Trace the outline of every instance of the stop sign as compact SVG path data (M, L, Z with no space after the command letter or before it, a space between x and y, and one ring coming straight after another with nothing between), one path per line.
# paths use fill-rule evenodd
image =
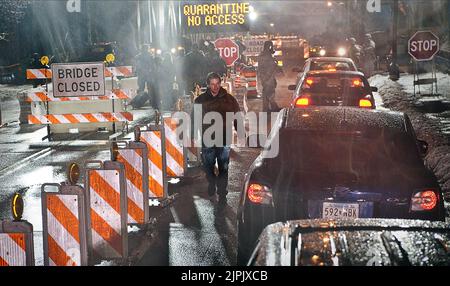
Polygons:
M425 61L432 60L434 56L439 50L439 38L434 34L430 31L418 31L409 39L408 44L408 51L411 56L417 61Z
M219 39L218 39L214 42L215 48L219 51L220 55L224 60L226 62L227 66L229 66L233 65L235 61L239 58L239 46L233 41L229 39L223 38Z

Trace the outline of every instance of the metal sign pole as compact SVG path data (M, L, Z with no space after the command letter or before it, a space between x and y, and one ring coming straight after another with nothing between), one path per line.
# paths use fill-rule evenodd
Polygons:
M42 140L48 139L49 143L51 140L51 135L50 128L50 124L47 124L47 136L43 137ZM47 69L44 69L45 80L46 92L48 96L48 86L47 73ZM46 107L46 114L48 117L49 113L49 101L48 101L45 103Z
M111 72L112 92L114 92L114 74L115 73ZM114 96L112 99L112 113L114 114L115 109L114 102ZM113 134L117 133L116 132L115 120L114 122L113 120Z

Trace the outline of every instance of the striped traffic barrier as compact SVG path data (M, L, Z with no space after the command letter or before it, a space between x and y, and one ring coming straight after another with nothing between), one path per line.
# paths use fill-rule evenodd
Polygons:
M120 141L113 143L113 146L117 146L117 151L112 151L112 160L117 161L123 164L125 168L127 194L128 200L127 204L128 208L128 224L143 224L148 223L149 219L148 198L149 197L148 186L149 182L148 177L148 154L147 145L142 142L124 142Z
M184 176L186 168L185 153L185 149L181 143L177 138L176 130L179 124L178 119L172 118L172 114L168 113L163 115L163 122L165 138L166 162L167 169L166 167L167 176L172 178L176 177L180 177Z
M27 69L26 72L26 78L29 79L51 79L52 77L52 73L51 69Z
M163 199L168 197L168 188L166 172L166 161L165 159L166 155L163 151L164 142L164 138L161 125L151 125L149 126L137 126L137 130L135 130L135 138L139 138L140 141L146 144L148 152L148 194L149 198L154 198Z
M114 112L116 113L108 112L104 112L100 113L61 114L34 115L28 115L28 124L51 124L84 123L88 123L111 122L124 122L133 120L133 114L129 112Z
M128 90L123 90L117 89L109 92L107 95L101 96L93 96L71 97L55 97L50 93L44 91L32 92L27 93L26 102L55 102L76 101L99 100L123 99L132 99L132 91Z
M126 259L128 255L127 213L127 198L125 176L125 168L122 163L109 161L90 161L85 164L86 176L85 186L87 196L88 216L87 224L88 242L88 248L91 257L96 258L110 259L121 258Z
M132 66L120 66L116 67L106 67L105 70L105 77L111 77L113 76L118 77L118 76L125 77L129 77L133 75Z
M29 223L25 221L16 221L2 220L0 224L0 266L34 266L35 264L33 236L33 226Z
M248 67L243 70L244 77L246 78L246 91L247 89L246 95L249 97L255 97L258 95L257 90L257 73L255 68L253 67Z
M86 222L85 193L83 188L77 185L48 183L43 185L41 189L43 229L44 266L84 266L88 265L87 243Z

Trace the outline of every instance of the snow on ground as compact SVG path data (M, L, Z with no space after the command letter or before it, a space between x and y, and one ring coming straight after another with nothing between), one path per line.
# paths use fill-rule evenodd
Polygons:
M372 86L378 87L378 92L383 101L382 107L407 113L410 118L416 132L418 138L427 141L429 145L429 150L424 162L435 174L442 188L445 193L450 193L450 133L447 133L450 123L450 111L446 111L439 113L424 113L415 106L415 100L413 90L413 75L407 74L401 74L399 81L395 82L390 80L387 74L379 74L368 79ZM445 100L450 100L450 75L439 73L437 74L438 84L438 91ZM429 86L424 86L421 91L425 93L429 91ZM422 79L427 75L421 75Z

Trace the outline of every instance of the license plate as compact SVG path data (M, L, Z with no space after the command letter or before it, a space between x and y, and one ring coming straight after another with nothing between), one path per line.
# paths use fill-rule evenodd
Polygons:
M359 204L336 203L331 203L325 202L323 204L322 214L322 218L358 218L359 216Z
M327 79L327 86L330 87L336 87L340 86L340 79Z

